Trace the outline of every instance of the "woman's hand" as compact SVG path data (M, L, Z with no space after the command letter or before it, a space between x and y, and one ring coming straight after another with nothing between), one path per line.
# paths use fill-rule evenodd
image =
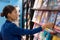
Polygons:
M43 25L42 26L43 29L48 28L53 28L53 25L55 24L49 22Z

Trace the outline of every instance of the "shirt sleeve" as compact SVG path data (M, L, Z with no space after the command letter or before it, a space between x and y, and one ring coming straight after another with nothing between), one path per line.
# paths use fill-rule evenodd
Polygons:
M42 31L42 27L36 28L31 30L20 28L13 24L12 26L11 24L9 29L8 27L8 31L14 35L30 35L28 34L32 35L41 31Z

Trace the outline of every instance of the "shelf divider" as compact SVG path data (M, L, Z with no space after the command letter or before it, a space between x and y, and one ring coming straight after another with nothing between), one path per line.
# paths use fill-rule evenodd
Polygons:
M39 9L31 8L32 10L43 11L60 11L60 9L51 9L47 8L41 9L43 8Z

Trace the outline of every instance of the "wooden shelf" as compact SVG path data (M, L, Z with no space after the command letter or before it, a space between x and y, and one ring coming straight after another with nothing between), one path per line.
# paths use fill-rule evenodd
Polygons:
M43 9L39 9L31 8L32 10L43 11L60 11L60 9L49 9L47 8Z

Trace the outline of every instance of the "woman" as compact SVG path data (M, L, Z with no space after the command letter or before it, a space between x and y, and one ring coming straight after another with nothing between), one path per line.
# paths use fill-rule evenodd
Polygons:
M24 29L18 27L13 23L12 22L16 20L17 20L18 16L17 12L14 6L9 5L7 6L3 9L2 15L1 13L2 18L4 15L6 19L6 21L3 25L1 31L3 40L21 40L20 36L23 35L30 35L28 34L32 35L38 32L42 31L43 28L44 30L45 26L48 26L46 25L45 25L41 27L34 29L30 30Z

